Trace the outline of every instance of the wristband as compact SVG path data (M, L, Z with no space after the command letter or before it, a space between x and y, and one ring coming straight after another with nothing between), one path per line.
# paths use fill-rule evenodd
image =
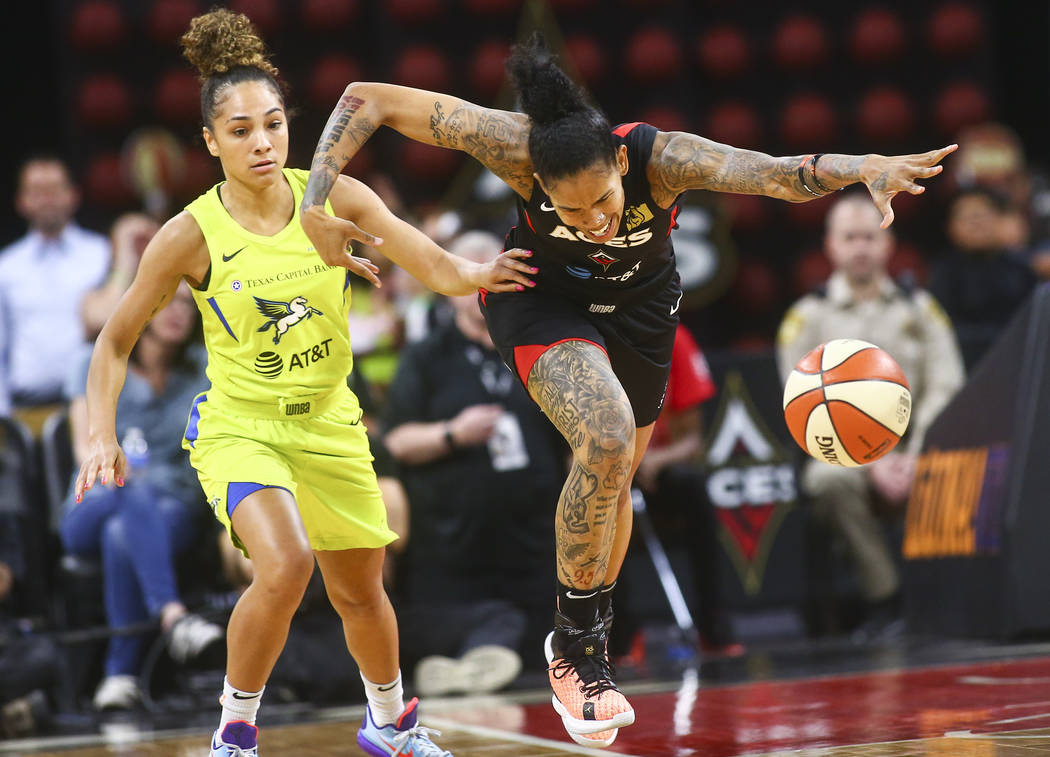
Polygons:
M457 445L453 436L450 425L446 423L444 434L444 439L447 447L450 452L455 452L457 449Z
M816 171L817 163L824 153L818 153L813 156L812 163L812 177L817 188L826 194L829 194L835 191L823 185L817 176Z
M808 184L805 177L805 169L807 164L814 159L814 155L808 155L800 163L797 169L797 173L799 181L803 189L810 194L816 197L822 197L823 195L818 192L813 190Z

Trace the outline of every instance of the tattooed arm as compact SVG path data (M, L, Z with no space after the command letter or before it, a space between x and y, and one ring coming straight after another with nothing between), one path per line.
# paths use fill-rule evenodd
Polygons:
M451 96L383 83L353 83L348 86L331 114L312 159L310 176L301 205L302 225L321 257L330 265L347 265L346 250L352 239L374 245L382 243L353 224L329 218L324 211L324 204L343 168L376 130L385 125L418 142L463 151L475 158L526 199L531 195L533 169L527 147L529 119L523 114L484 108Z
M806 202L858 182L864 183L883 216L883 229L893 222L893 214L890 204L893 196L901 190L918 195L925 190L915 180L934 176L942 171L941 160L956 149L956 145L925 153L901 156L822 154L818 159L812 155L773 157L764 153L736 148L683 132L662 132L657 135L648 169L648 175L654 199L663 207L669 207L682 192L693 189L764 195L794 202Z
M90 489L97 477L103 484L113 479L121 486L127 471L127 462L116 440L115 422L117 401L125 380L129 355L148 323L171 299L183 277L199 283L207 273L209 262L208 252L202 232L190 214L184 211L165 224L146 247L134 279L97 338L91 360L86 389L88 440L85 457L76 480L75 495L78 502L85 489Z

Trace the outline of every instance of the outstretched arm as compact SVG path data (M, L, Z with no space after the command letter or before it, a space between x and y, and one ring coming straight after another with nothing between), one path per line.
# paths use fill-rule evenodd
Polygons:
M337 214L353 217L364 226L382 234L384 241L382 250L387 257L432 290L446 295L455 296L471 294L481 288L491 291L520 291L533 285L527 274L534 273L536 269L526 260L532 253L518 249L509 250L488 263L480 264L449 253L416 228L395 216L372 190L358 180L343 176L337 181L332 193L332 205ZM373 274L367 278L378 285L378 278Z
M533 184L532 167L527 148L529 119L523 114L485 108L452 96L389 84L355 82L348 86L331 114L314 154L309 182L302 203L303 211L323 204L342 169L369 137L381 126L388 126L413 140L435 146L460 150L474 157L521 195L528 197Z
M528 154L529 119L522 114L484 108L451 96L383 83L352 83L346 89L330 116L312 159L310 175L301 205L301 224L321 258L330 265L341 265L371 279L348 251L350 241L357 241L376 246L384 241L356 225L334 219L325 213L324 205L344 167L374 132L384 124L412 139L426 144L460 150L475 158L526 199L531 195L533 169Z
M764 153L736 148L683 132L662 132L657 135L648 169L648 175L655 200L666 208L680 194L689 189L705 189L715 191L765 195L795 202L806 202L858 182L864 183L883 216L883 229L893 222L892 197L901 190L918 195L925 189L915 181L934 176L944 170L938 163L958 147L954 145L925 153L899 156L826 154L773 157Z

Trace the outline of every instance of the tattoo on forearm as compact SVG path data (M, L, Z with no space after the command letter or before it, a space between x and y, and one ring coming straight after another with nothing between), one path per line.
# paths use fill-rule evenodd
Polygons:
M368 118L354 118L366 100L344 92L329 118L315 151L311 166L311 174L303 197L302 206L320 205L324 203L343 168L357 150L377 128ZM353 150L337 149L343 142L344 136L348 138L353 146Z
M559 500L556 528L558 577L573 586L602 577L607 566L615 533L615 518L621 493L626 484L633 455L634 425L630 404L608 362L597 348L584 342L570 341L551 348L534 365L528 382L530 393L574 449L574 463Z
M692 134L676 134L668 139L650 174L655 199L666 208L678 195L689 189L705 189L714 191L764 195L795 201L813 199L814 195L799 181L798 166L807 156L772 157L763 153L723 145ZM821 156L818 169L821 183L833 190L861 180L860 171L865 156L826 154Z
M527 154L528 121L526 117L499 111L488 110L466 102L448 113L440 101L435 101L433 111L429 119L430 130L437 145L463 151L475 158L516 190L524 189L526 193L531 190L533 180L531 162Z

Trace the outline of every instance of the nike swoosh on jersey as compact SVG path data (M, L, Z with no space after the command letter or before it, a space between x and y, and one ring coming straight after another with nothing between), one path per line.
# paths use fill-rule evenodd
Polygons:
M541 211L552 212L556 209L543 201L540 206Z
M224 262L228 262L238 255L238 254L246 249L246 246L241 248L229 255L223 255L222 258Z
M680 293L675 305L670 309L670 315L674 314L678 311L682 297L684 293Z

